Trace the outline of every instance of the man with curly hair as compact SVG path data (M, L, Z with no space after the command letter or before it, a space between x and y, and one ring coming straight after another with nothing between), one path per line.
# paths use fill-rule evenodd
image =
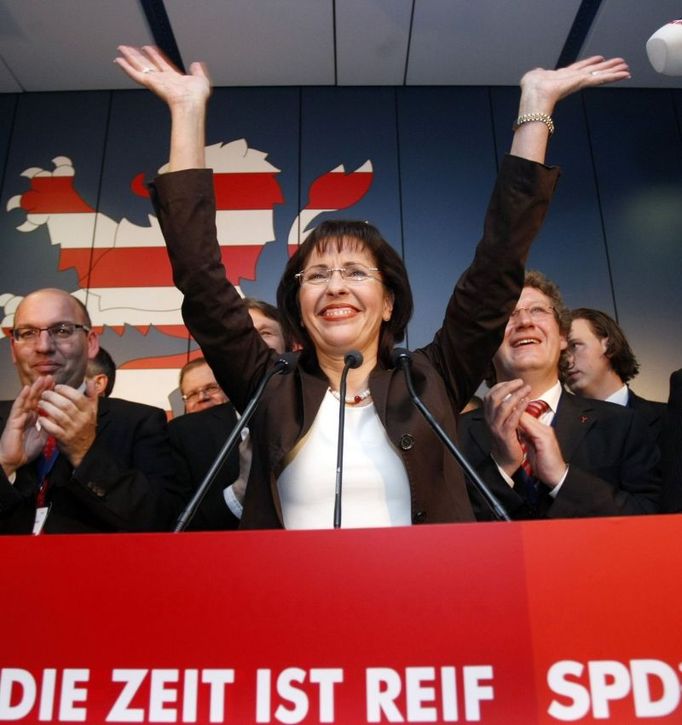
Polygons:
M630 409L599 401L575 397L561 388L561 371L566 369L570 314L556 285L539 272L529 271L526 275L523 290L506 328L503 341L493 359L494 374L489 382L492 386L481 409L460 418L460 441L466 455L514 519L640 514L657 512L659 507L660 475L657 469L659 454L645 422ZM473 490L471 494L478 518L491 517Z

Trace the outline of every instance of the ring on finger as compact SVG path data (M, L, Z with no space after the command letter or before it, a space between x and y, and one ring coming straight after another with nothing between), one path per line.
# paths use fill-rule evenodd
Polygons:
M156 71L156 68L150 67L144 67L141 72L144 74L151 73Z

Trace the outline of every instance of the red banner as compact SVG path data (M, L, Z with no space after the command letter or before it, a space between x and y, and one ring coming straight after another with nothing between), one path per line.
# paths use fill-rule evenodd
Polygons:
M311 532L243 532L207 534L8 537L0 540L2 559L0 666L0 721L24 723L376 723L531 723L681 721L682 599L682 516L549 522L428 526L399 529Z

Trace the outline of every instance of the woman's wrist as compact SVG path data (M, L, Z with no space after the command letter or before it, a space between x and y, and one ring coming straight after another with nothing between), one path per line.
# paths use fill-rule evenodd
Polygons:
M526 89L522 88L521 98L519 104L518 115L521 116L529 114L546 114L551 116L554 110L555 105L555 101L545 94L534 88Z

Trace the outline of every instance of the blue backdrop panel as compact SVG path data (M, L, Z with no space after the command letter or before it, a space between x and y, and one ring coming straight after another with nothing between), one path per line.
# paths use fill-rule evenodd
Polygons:
M0 95L0 188L2 192L0 196L0 233L2 237L3 268L16 263L11 260L8 254L9 246L5 244L9 227L5 226L7 215L5 211L8 198L14 194L4 192L5 173L11 140L11 135L19 96L12 94ZM14 371L7 351L8 341L0 334L0 394L6 397L17 388ZM4 311L0 309L0 315L4 317ZM9 284L9 280L5 280L5 284ZM15 234L11 230L9 234Z
M401 186L402 190L405 258L415 299L415 315L409 327L409 346L415 348L429 342L442 322L444 311L456 280L472 260L475 245L480 237L485 211L496 174L496 163L488 91L480 88L407 88L398 90Z
M255 281L241 279L243 292L274 302L275 282L286 260L286 246L280 239L285 239L290 221L296 214L298 179L298 91L289 89L216 89L211 100L207 122L207 145L226 144L244 139L239 154L255 153L256 160L249 164L258 168L273 165L281 172L274 174L285 203L275 204L272 216L277 243L267 240L258 259ZM149 93L133 91L116 94L112 108L110 131L103 177L102 211L116 222L126 217L132 224L145 228L149 226L148 215L153 213L149 199L140 195L140 175L150 181L168 160L170 123L167 108ZM181 354L186 360L190 350L197 345L162 326L161 318L150 314L151 329L138 325L128 325L123 333L107 328L102 341L119 365L136 359L136 365L166 368L182 364L164 357ZM134 178L137 195L130 189ZM159 292L151 286L149 296ZM229 162L239 165L239 157ZM157 356L165 359L152 361ZM159 309L168 309L160 304Z
M148 227L152 208L147 196L142 195L146 183L154 178L158 170L168 159L170 125L168 112L164 104L147 91L134 90L113 92L101 183L101 193L98 211L116 224L124 220L141 227ZM123 329L109 325L104 328L100 342L111 355L118 366L140 358L187 353L188 341L160 334L156 329L138 328L126 324ZM112 266L117 262L106 256L101 264ZM95 277L91 284L98 285Z
M64 156L70 159L76 172L72 181L75 192L95 206L97 202L109 108L109 94L101 92L85 93L23 94L18 101L3 183L0 225L4 262L0 267L0 294L22 295L38 287L53 286L75 291L78 286L76 274L71 270L59 271L60 246L51 242L47 225L43 222L28 232L17 231L17 227L26 221L27 213L19 208L6 212L7 200L30 191L32 181L20 174L30 167L38 168L50 173L54 170L53 159ZM3 338L0 342L0 398L13 397L19 385L9 355L9 341ZM37 195L31 202L41 204Z
M260 257L255 281L242 280L242 288L246 294L274 302L276 283L286 260L285 240L290 224L297 213L299 111L299 91L295 89L216 89L210 101L207 122L207 144L224 144L244 138L250 148L263 153L268 162L281 170L276 176L285 202L274 207L275 243L266 244ZM147 92L133 91L116 95L112 115L110 165L107 166L104 182L104 197L107 203L107 212L118 218L126 216L137 224L145 224L151 208L148 200L130 195L121 207L121 192L136 174L143 172L147 180L153 179L160 167L167 162L169 145L169 118L165 106Z
M300 107L299 90L292 88L246 88L242 89L216 89L210 102L207 126L207 144L245 139L250 149L255 149L267 155L267 161L280 170L276 177L285 202L274 206L274 229L276 242L266 244L259 258L256 281L243 280L241 285L243 292L247 295L274 303L277 284L287 259L286 241L289 228L298 213L299 159L299 125Z
M373 171L371 186L360 200L346 208L319 215L312 222L313 227L328 218L345 218L365 220L375 224L399 252L401 247L400 215L394 90L390 89L364 88L317 88L302 90L301 169L301 207L308 205L310 187L315 180L342 164L348 175L370 160Z
M373 166L370 189L346 208L316 216L311 224L333 215L374 221L405 258L415 294L416 311L408 342L414 348L430 340L440 321L454 282L469 262L480 230L498 159L508 149L519 91L513 88L256 88L215 90L209 109L208 144L242 139L278 170L274 177L284 200L273 207L274 242L264 244L253 281L242 279L243 292L272 301L287 255L287 241L315 181L343 163L348 174L369 160ZM557 132L550 145L548 161L563 166L563 175L548 217L529 261L560 283L568 304L598 307L618 315L644 367L634 387L647 396L666 398L668 373L682 363L682 340L676 330L682 307L679 279L682 259L682 92L598 89L563 102L556 113ZM151 208L142 185L167 161L169 124L165 107L143 90L112 92L8 95L0 97L0 158L4 159L0 227L4 257L0 272L0 295L21 295L39 286L80 287L74 269L60 270L60 241L39 216L32 231L17 231L28 217L23 209L6 210L9 199L28 192L34 182L20 174L29 167L53 173L53 158L68 157L75 175L61 178L67 192L101 214L100 222L148 227ZM125 330L105 329L103 343L120 363L132 357L187 354L187 342L152 329L148 332L128 326ZM0 397L14 396L17 377L9 360L7 339L0 341ZM40 212L41 193L31 198Z
M109 98L109 93L66 93L62 94L24 94L19 99L10 150L6 167L3 190L3 212L9 198L29 190L31 182L20 174L29 167L39 168L50 173L54 170L53 159L62 156L70 159L76 172L73 185L77 193L96 207L97 202L106 132ZM39 286L54 285L75 288L76 281L73 272L58 272L59 247L51 246L47 227L43 224L28 234L15 229L26 220L26 212L18 208L2 215L0 223L5 253L13 261L0 269L0 289L23 294Z
M104 164L102 172L102 189L99 210L114 219L119 220L125 218L138 225L148 225L148 215L152 212L148 198L135 193L131 187L133 179L139 174L143 175L145 182L151 181L161 166L167 162L169 150L170 118L165 105L145 89L113 92Z
M619 319L642 365L642 371L633 386L642 394L665 399L669 372L682 361L682 337L679 333L682 293L680 274L682 266L682 149L679 121L670 91L644 90L606 90L587 95L586 102L608 247Z
M532 248L528 264L529 268L540 270L559 285L567 305L597 307L613 314L613 308L607 255L602 227L587 127L581 97L575 96L564 101L558 106L554 115L556 130L550 142L546 160L547 164L561 166L562 174L544 225ZM518 112L519 90L507 88L492 89L499 153L509 148L512 124Z
M11 133L17 102L18 104L18 95L12 94L0 94L0 188L2 188L2 180L6 164L7 156L11 139Z

